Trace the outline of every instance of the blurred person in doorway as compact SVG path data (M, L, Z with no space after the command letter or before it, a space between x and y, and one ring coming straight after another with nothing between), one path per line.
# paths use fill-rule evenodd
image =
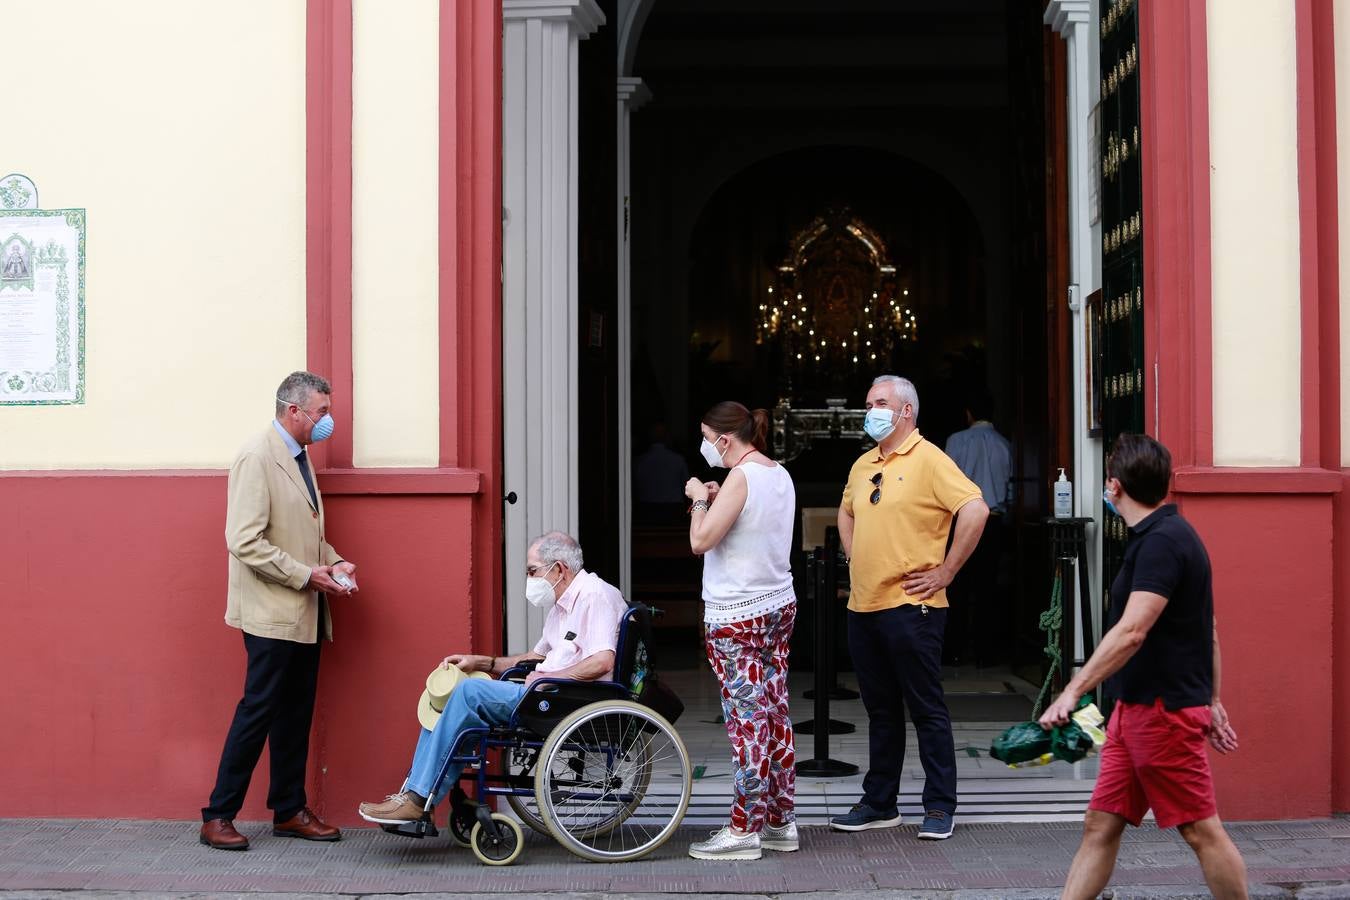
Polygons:
M1005 538L1005 523L1011 500L1012 449L1008 440L998 432L992 422L992 400L987 391L981 390L970 396L965 411L968 427L948 437L945 452L967 477L979 487L990 515L974 552L953 581L949 593L951 604L951 631L945 643L951 663L959 665L973 663L981 667L1002 662L1009 627L1008 606L997 597L999 563Z
M668 427L662 422L655 422L648 430L648 446L633 461L633 498L635 502L635 519L644 522L663 522L681 516L686 504L684 486L689 477L689 469L685 458L671 447Z

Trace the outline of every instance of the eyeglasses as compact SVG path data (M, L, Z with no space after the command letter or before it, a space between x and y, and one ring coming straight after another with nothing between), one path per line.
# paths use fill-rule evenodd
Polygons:
M870 497L871 504L876 505L881 498L881 485L884 472L877 472L869 481L876 487Z
M277 396L277 402L285 404L288 406L293 405L312 422L315 422L331 411L328 405L321 406L312 416L309 411L299 404L283 400Z
M536 565L526 567L526 572L528 577L535 577L540 573L546 571L558 563L554 560L553 562L543 563Z

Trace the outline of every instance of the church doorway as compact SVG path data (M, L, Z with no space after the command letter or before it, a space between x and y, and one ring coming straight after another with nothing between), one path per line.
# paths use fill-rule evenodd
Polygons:
M975 419L990 421L1012 448L999 547L987 561L989 579L970 616L954 615L944 675L964 757L962 778L988 776L991 816L1006 795L1037 792L1072 813L1091 785L1091 765L1064 781L1049 771L1013 779L986 755L990 738L1009 723L1027 718L1044 671L1046 636L1037 627L1051 590L1044 518L1050 514L1050 479L1060 465L1071 469L1075 423L1068 318L1062 48L1042 23L1039 5L986 0L878 4L857 0L763 4L747 0L669 3L648 3L640 36L619 34L619 54L631 53L631 75L652 98L631 115L625 212L630 289L629 434L632 449L631 594L663 609L663 666L699 672L699 561L689 556L684 511L675 489L683 473L713 478L698 454L698 418L716 401L729 398L776 412L775 456L786 461L798 490L800 614L792 661L802 673L814 666L816 614L806 562L832 516L848 466L865 447L854 420L872 376L894 372L915 381L921 400L920 431L941 446ZM832 745L865 766L865 741L844 735ZM848 686L848 660L842 637L834 650L842 684ZM857 700L835 704L840 718Z

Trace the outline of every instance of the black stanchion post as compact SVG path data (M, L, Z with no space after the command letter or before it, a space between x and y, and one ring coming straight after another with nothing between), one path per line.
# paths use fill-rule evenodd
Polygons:
M826 547L814 550L816 609L816 635L814 707L814 719L795 728L796 733L814 734L814 755L812 759L799 761L796 765L797 773L804 777L840 777L854 774L859 770L856 765L829 758L829 734L834 733L848 733L854 730L854 725L829 719L830 688L835 678L833 623L835 618L838 588L839 538L837 528L828 528L826 534Z
M1095 649L1095 643L1092 616L1092 599L1088 566L1086 521L1076 528L1077 554L1076 566L1079 577L1080 615L1079 621L1082 635L1083 653L1081 662L1076 661L1074 665L1084 665Z
M838 574L843 557L840 551L840 540L837 528L833 526L826 528L824 554L824 582L821 586L828 603L823 607L827 614L821 614L819 606L817 614L817 649L819 654L824 647L824 655L817 658L829 661L827 666L817 665L813 689L803 692L806 699L817 699L816 720L821 718L819 696L823 689L830 700L850 700L860 698L858 692L840 686L837 681L837 667L834 662L837 643L835 625L837 620ZM850 724L831 719L830 734L851 733L856 729ZM823 714L828 717L828 703Z
M794 728L797 733L816 734L818 722L828 722L828 734L851 734L857 729L853 724L829 718L829 700L836 698L830 688L835 682L836 665L834 661L836 642L834 637L838 588L838 568L841 557L839 551L840 544L837 528L826 528L826 543L824 548L816 548L815 557L817 567L815 585L817 599L815 628L816 646L815 687L811 692L815 705L814 718ZM821 691L825 694L822 703Z
M835 608L838 592L838 569L842 559L839 536L837 527L826 528L824 554L826 561L823 589L829 600L828 606L829 614L825 616L817 615L817 647L828 647L828 658L830 664L825 672L826 691L830 700L851 700L860 698L858 692L838 685L837 668L834 664L834 655L837 644L835 630L837 618ZM822 667L817 666L814 688L804 692L803 696L808 699L815 699L822 688ZM831 733L852 733L855 729L851 724L832 721ZM836 725L848 726L842 730L836 730Z

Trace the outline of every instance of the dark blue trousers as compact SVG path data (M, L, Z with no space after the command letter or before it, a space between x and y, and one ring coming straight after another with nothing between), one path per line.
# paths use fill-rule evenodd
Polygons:
M238 814L265 742L270 750L270 784L267 802L276 822L286 821L307 805L305 780L308 746L317 686L322 636L314 645L242 634L248 657L243 696L237 705L221 757L216 782L207 807L202 810L203 822L216 818L232 819Z
M869 768L863 784L865 804L878 811L888 811L895 808L905 753L905 712L907 707L917 734L920 760L925 773L923 808L953 814L957 803L957 775L951 723L941 684L941 656L948 610L907 604L888 610L864 613L848 611L849 646L863 702L869 717Z

